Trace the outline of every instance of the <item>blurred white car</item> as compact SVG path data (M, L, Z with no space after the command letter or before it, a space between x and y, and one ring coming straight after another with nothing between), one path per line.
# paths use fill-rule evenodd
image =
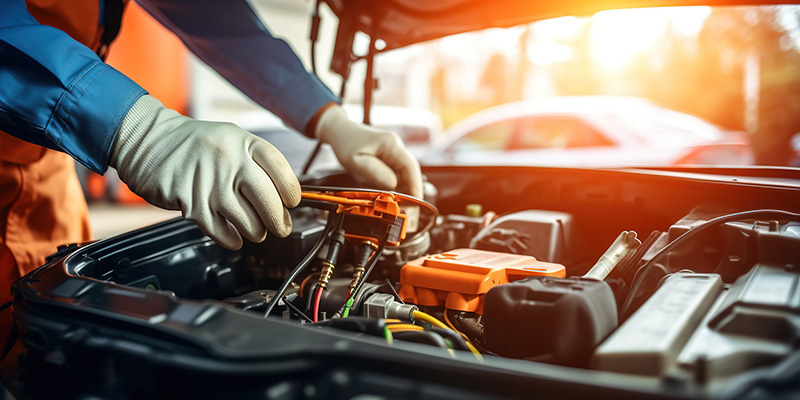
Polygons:
M726 131L699 118L657 106L644 99L616 96L563 96L510 103L490 108L467 117L448 130L420 160L423 164L474 165L528 165L574 167L623 167L666 166L682 164L711 164L740 165L753 163L753 153L744 132Z

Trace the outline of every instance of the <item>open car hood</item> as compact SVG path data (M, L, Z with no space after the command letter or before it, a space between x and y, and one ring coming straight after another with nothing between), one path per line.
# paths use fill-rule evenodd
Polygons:
M542 1L520 0L442 0L438 1L416 0L393 0L379 1L357 0L323 0L340 20L331 68L336 73L346 77L351 58L353 39L356 32L364 32L375 40L381 39L386 44L379 51L386 51L425 41L459 33L495 27L507 27L549 18L573 15L577 16L588 15L605 10L628 8L679 6L724 6L795 3L791 1L760 0L756 1L740 0L595 0Z

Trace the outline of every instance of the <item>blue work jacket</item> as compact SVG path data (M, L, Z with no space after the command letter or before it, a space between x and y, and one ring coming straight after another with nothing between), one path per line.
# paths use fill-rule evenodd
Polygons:
M58 29L38 23L27 11L24 0L0 0L0 130L26 141L67 153L94 172L103 173L106 169L119 124L131 107L146 91L121 73L99 59L95 53ZM252 99L280 117L290 126L302 132L315 113L324 105L339 100L317 78L307 72L298 58L285 42L273 37L244 0L139 0L140 5L181 39L188 49Z

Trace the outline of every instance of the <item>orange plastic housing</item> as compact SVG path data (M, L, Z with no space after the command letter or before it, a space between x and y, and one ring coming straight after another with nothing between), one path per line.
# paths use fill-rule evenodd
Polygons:
M344 213L383 220L390 223L399 228L394 234L395 240L387 239L387 245L397 246L405 239L407 232L407 218L401 209L394 195L390 193L346 191L342 192L325 193L303 192L301 197L308 199L326 201L338 204L337 213ZM378 241L377 237L360 235L352 232L346 232L345 237L360 241Z
M387 244L394 246L398 246L402 240L406 238L407 228L406 217L392 194L384 193L378 194L376 198L373 193L347 192L338 192L337 195L353 199L365 198L364 194L374 196L373 203L369 206L363 206L357 205L349 206L339 205L339 212L344 212L356 215L381 219L394 222L398 219L401 219L397 241L387 240ZM373 238L345 232L346 237L358 240L376 240Z
M405 303L429 306L442 306L448 309L483 314L483 297L492 287L533 276L541 276L566 277L565 266L558 264L538 261L534 257L472 249L457 249L444 253L426 256L412 261L402 267L400 275L401 286L399 294Z

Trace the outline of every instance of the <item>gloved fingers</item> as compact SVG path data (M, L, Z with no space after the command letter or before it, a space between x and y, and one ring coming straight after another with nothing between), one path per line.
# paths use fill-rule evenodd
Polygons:
M420 167L418 162L405 148L402 143L384 145L378 153L378 157L396 173L399 184L398 191L404 192L416 197L422 198L422 179Z
M232 250L237 250L241 248L243 243L241 236L234 226L228 222L228 220L220 214L207 209L200 216L186 216L186 218L194 221L204 233L217 243L226 248Z
M232 199L220 205L219 213L232 224L241 235L248 240L254 243L258 243L263 242L266 237L267 229L259 215L243 194L236 193L235 199Z
M361 153L353 156L350 165L346 165L347 169L351 172L363 178L380 189L387 190L395 190L397 186L397 177L394 171L385 163L374 155Z
M286 237L291 233L292 223L290 215L284 204L276 188L266 175L263 179L251 178L248 174L243 181L240 190L257 214L258 219L263 222L269 231L280 237ZM264 174L264 172L259 171L254 174Z
M257 137L256 140L249 147L249 151L253 159L267 174L272 181L273 185L286 207L292 208L297 206L301 199L301 188L298 180L285 158L276 148L266 141Z
M221 205L214 200L224 198L218 189L219 185L218 179L203 179L203 177L215 176L212 171L213 165L198 163L191 174L193 184L191 188L184 186L175 193L184 218L195 222L204 233L216 242L227 249L238 250L242 245L242 237L236 229L224 216L217 212Z

